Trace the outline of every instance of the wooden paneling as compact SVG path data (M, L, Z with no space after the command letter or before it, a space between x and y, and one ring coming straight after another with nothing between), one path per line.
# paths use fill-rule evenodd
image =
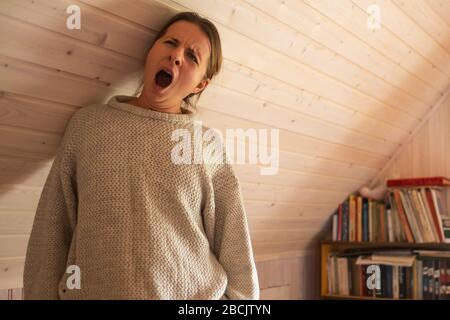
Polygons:
M15 289L0 289L0 300L22 300L23 298L23 292L22 288L17 288Z
M17 258L0 258L0 292L5 289L16 288L22 288L23 284L23 268L25 260L21 257Z
M257 264L258 275L261 291L260 298L270 300L285 299L289 300L304 299L314 299L318 298L318 263L317 256L311 252L306 252L304 256L293 258L282 258L275 260L259 261Z
M317 297L315 285L317 242L329 226L329 217L338 203L359 187L391 177L404 177L414 175L450 175L448 147L450 143L450 106L448 100L438 109L435 104L448 92L450 80L450 6L446 0L344 0L337 2L333 0L129 0L2 0L0 6L0 170L0 289L20 288L23 259L36 208L54 156L68 121L75 111L92 103L103 103L116 94L133 94L140 81L146 55L156 33L168 18L178 11L195 10L213 21L220 33L224 56L222 72L203 94L198 104L198 116L204 125L224 132L228 129L279 129L279 170L275 176L260 175L263 164L235 164L234 168L240 180L261 284L261 297L269 299L296 299ZM66 26L66 7L78 4L82 13L82 30L69 30ZM381 9L381 30L371 30L365 26L370 14L365 10L374 3ZM19 290L0 291L0 297L18 298Z
M372 182L373 185L384 181L391 178L402 178L428 176L443 176L450 177L450 92L442 102L417 131L413 137L406 142L404 146L400 149L395 156Z

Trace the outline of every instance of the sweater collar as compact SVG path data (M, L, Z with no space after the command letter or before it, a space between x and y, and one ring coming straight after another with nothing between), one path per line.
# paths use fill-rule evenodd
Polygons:
M141 108L131 104L126 103L135 97L131 96L123 95L115 95L108 100L108 105L114 108L131 113L141 116L155 119L174 122L189 123L193 122L195 117L195 113L188 109L184 108L185 113L181 114L177 114L160 112L150 109Z

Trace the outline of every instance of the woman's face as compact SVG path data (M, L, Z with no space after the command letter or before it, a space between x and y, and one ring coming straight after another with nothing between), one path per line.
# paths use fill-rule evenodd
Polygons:
M145 68L144 83L144 91L150 101L155 107L168 108L175 106L180 106L182 100L191 93L197 93L207 86L208 80L204 79L208 64L211 49L208 37L197 25L182 20L174 23L167 30L164 36L156 41L147 56Z

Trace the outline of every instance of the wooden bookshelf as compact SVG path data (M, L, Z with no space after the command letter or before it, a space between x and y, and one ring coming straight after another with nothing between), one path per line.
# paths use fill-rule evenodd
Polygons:
M327 300L396 300L392 298L378 298L374 297L354 296L350 296L336 295L324 294L326 295L322 295L322 299ZM404 300L412 300L410 299L401 299Z
M405 242L399 243L381 242L377 243L361 242L342 242L340 241L336 242L328 240L325 240L320 243L320 255L321 277L321 282L320 287L322 299L347 299L370 300L395 300L391 298L368 297L360 296L346 296L330 294L328 292L328 283L327 260L329 253L334 252L344 252L348 250L360 250L367 249L367 251L378 250L393 250L397 249L420 250L429 250L450 251L450 243L409 243ZM401 300L407 300L406 298Z

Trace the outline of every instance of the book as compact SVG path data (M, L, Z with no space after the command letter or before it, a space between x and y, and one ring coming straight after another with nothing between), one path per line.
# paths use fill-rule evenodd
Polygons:
M387 180L387 186L390 187L403 187L426 186L450 186L450 179L443 177L424 177L420 178L416 178L398 179L393 179Z

